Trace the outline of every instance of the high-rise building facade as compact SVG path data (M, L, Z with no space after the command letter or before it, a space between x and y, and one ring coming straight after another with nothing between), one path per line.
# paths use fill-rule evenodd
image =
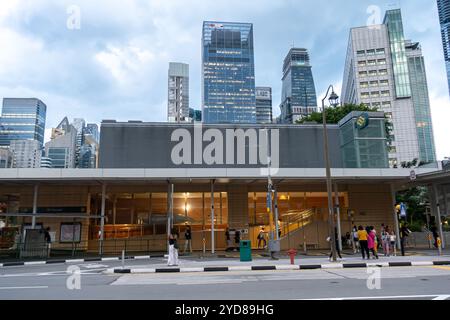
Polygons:
M189 121L189 64L169 62L168 81L168 121L171 122L177 122L177 123Z
M9 149L13 155L13 168L40 168L41 162L42 152L42 148L39 141L35 140L12 140Z
M72 123L72 126L76 129L77 133L76 144L75 163L75 167L78 168L80 167L81 160L80 156L81 148L84 144L85 131L86 127L86 122L84 119L80 118L75 118Z
M197 110L193 108L190 108L189 111L189 117L192 122L202 122L202 112L201 110Z
M92 136L92 139L99 143L100 139L100 136L99 127L97 124L93 123L89 123L86 125L85 134L86 135L88 135Z
M70 168L75 168L76 164L76 159L77 143L78 133L74 126L70 124L67 118L64 118L58 126L52 130L51 140L45 144L45 154L47 158L51 159L52 168L57 168L61 169Z
M428 138L432 128L429 101L427 94L427 88L425 70L422 65L423 59L415 56L421 53L408 47L403 34L403 24L400 9L387 11L383 24L356 28L351 29L350 34L344 73L342 92L342 103L363 104L384 111L390 122L391 133L388 139L389 163L391 167L398 167L404 162L409 162L416 159L422 162L428 162L436 157L420 150L427 150L434 154L434 141ZM420 134L421 127L425 130L426 134ZM414 70L410 71L411 66Z
M13 140L33 140L38 141L41 148L43 145L45 132L46 112L47 107L43 102L38 99L32 98L4 98L3 103L2 114L0 118L0 147L8 148Z
M272 89L269 87L256 87L256 111L257 123L262 124L268 124L272 123Z
M229 123L256 123L255 77L253 33L253 25L249 23L204 22L202 36L202 114L203 122L208 124Z
M436 162L436 153L432 121L429 95L425 65L424 59L421 48L420 43L416 42L406 41L406 54L408 62L408 66L411 89L411 94L415 111L415 117L419 147L420 161L425 163Z
M441 33L443 45L444 55L446 65L448 85L450 91L450 0L437 0L437 4L438 8L440 24L441 28Z
M284 61L283 68L282 88L281 117L282 123L293 123L314 112L317 111L317 99L315 86L312 71L312 67L310 63L310 57L307 49L299 48L292 48L287 55Z

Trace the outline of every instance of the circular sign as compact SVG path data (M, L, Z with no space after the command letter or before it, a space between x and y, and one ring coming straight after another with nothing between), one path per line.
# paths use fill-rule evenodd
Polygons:
M356 121L355 125L357 129L361 130L365 128L369 125L369 117L368 113L362 113L356 120Z

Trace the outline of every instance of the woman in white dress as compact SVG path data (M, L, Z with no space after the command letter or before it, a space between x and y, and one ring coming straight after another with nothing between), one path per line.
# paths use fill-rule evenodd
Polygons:
M178 238L178 234L175 229L172 229L172 230L168 238L169 242L169 249L168 266L178 266L178 250L179 248L177 240Z

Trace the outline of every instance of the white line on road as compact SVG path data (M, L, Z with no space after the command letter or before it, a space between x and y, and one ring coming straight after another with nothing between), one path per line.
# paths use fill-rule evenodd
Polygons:
M340 300L338 301L347 300L369 300L378 299L382 300L393 299L404 299L425 298L430 298L435 297L437 298L432 300L445 300L450 297L449 295L439 295L435 294L433 295L425 295L395 296L382 296L360 297L350 297L330 298L308 299L294 299L297 300ZM439 298L443 298L444 299L439 299Z
M0 287L0 290L14 290L31 289L47 289L50 287L46 286L36 286L32 287Z

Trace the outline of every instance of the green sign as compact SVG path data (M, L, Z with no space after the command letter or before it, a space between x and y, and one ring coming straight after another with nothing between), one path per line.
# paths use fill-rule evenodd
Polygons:
M355 125L357 129L361 130L366 128L369 124L369 115L366 113L364 113L356 119L356 121Z

